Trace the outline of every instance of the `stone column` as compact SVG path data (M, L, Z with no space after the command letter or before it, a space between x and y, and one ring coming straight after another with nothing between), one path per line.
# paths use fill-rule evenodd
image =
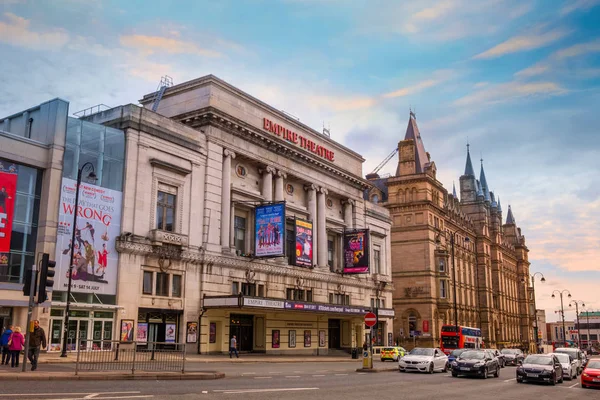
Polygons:
M317 216L317 187L312 184L308 184L303 187L308 193L308 220L313 223L313 265L317 264L316 259L317 251L318 247Z
M235 206L233 202L231 203L230 220L230 238L229 240L230 248L235 248L235 244L234 240L235 230L234 224L235 220Z
M317 236L318 244L318 248L317 265L320 267L327 267L327 244L326 221L326 195L328 194L328 190L325 188L320 188L317 193L317 214L318 218L317 229L318 234Z
M273 175L276 169L270 166L266 166L261 172L263 176L262 179L262 185L261 192L266 202L271 202L273 198Z
M223 155L222 182L222 188L221 221L221 245L223 248L230 249L230 231L232 215L231 214L231 167L232 161L235 157L235 153L225 148Z
M353 221L353 210L355 202L354 200L350 199L349 199L345 201L344 214L344 222L346 226L347 229L352 229L354 228Z
M275 196L274 200L277 202L282 201L284 201L285 197L284 190L284 181L287 177L286 173L282 171L277 171L275 178Z

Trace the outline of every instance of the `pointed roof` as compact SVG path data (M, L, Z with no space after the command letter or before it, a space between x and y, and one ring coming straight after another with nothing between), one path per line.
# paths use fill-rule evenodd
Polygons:
M515 225L516 224L515 219L512 212L511 206L509 205L506 222L506 224L511 224Z
M484 199L491 202L491 199L489 191L489 187L486 178L483 165L483 160L481 160L480 180L481 186L482 192L483 190Z
M416 117L414 113L410 110L410 116L404 140L414 140L415 145L416 149L415 159L416 169L416 173L425 173L425 167L429 162L420 133L419 129L416 122Z
M456 187L455 189L455 184L453 181L453 195L456 199L457 198Z
M491 205L493 208L497 208L497 204L494 193L491 191L490 191Z
M477 197L480 197L478 196L484 197L484 196L481 185L479 180L476 180L477 192Z
M471 159L469 149L470 145L468 143L467 146L467 156L465 170L464 175L471 176L475 176L474 170Z
M498 197L498 207L497 205L498 212L502 212L501 204L499 195Z

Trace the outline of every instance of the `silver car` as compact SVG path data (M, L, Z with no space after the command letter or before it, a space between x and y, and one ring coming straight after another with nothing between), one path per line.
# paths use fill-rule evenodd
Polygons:
M427 372L432 374L436 371L446 372L448 369L448 357L438 348L414 348L405 356L399 359L398 364L400 372L414 371L423 372Z
M562 353L552 353L557 357L563 368L563 378L570 380L577 379L577 362L571 358L568 354Z

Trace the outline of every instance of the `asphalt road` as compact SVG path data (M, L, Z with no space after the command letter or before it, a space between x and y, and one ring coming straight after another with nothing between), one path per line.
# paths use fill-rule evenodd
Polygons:
M449 373L428 374L388 372L370 374L353 372L358 363L326 363L268 364L254 363L250 364L229 365L232 369L226 379L210 381L42 381L1 382L0 399L42 399L46 400L103 399L151 399L155 400L172 399L230 399L241 398L245 400L264 399L304 399L317 397L332 400L343 400L372 397L423 400L437 399L446 400L451 396L459 396L461 400L489 398L520 398L540 400L576 400L600 398L600 390L581 389L578 380L552 386L516 383L514 366L501 369L500 378L479 379L473 378L452 378ZM212 369L223 369L212 364L203 366ZM396 365L388 362L387 366Z

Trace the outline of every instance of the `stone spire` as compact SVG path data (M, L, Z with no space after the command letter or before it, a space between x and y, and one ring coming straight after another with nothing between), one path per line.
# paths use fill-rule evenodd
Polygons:
M454 198L457 198L456 187L455 189L455 184L453 181L453 194Z
M477 195L478 199L480 197L484 198L484 193L483 193L481 184L479 180L476 181L477 189Z
M488 192L490 193L491 203L492 208L497 208L497 204L494 193L492 191Z
M467 145L467 156L465 170L464 175L471 176L475 176L474 170L473 167L471 160L469 149L470 145L468 143Z
M419 129L416 122L416 117L414 113L410 110L410 116L404 140L414 140L415 146L415 161L416 173L425 173L425 165L429 162L420 133Z
M511 206L509 204L508 208L508 212L507 215L506 224L516 225L515 219L512 212Z
M498 207L497 205L498 212L500 212L501 214L502 211L500 199L499 195L498 198Z
M481 164L480 177L479 182L480 180L481 187L484 197L485 201L487 201L491 202L491 199L489 191L489 187L486 178L483 165L483 159L481 159Z

